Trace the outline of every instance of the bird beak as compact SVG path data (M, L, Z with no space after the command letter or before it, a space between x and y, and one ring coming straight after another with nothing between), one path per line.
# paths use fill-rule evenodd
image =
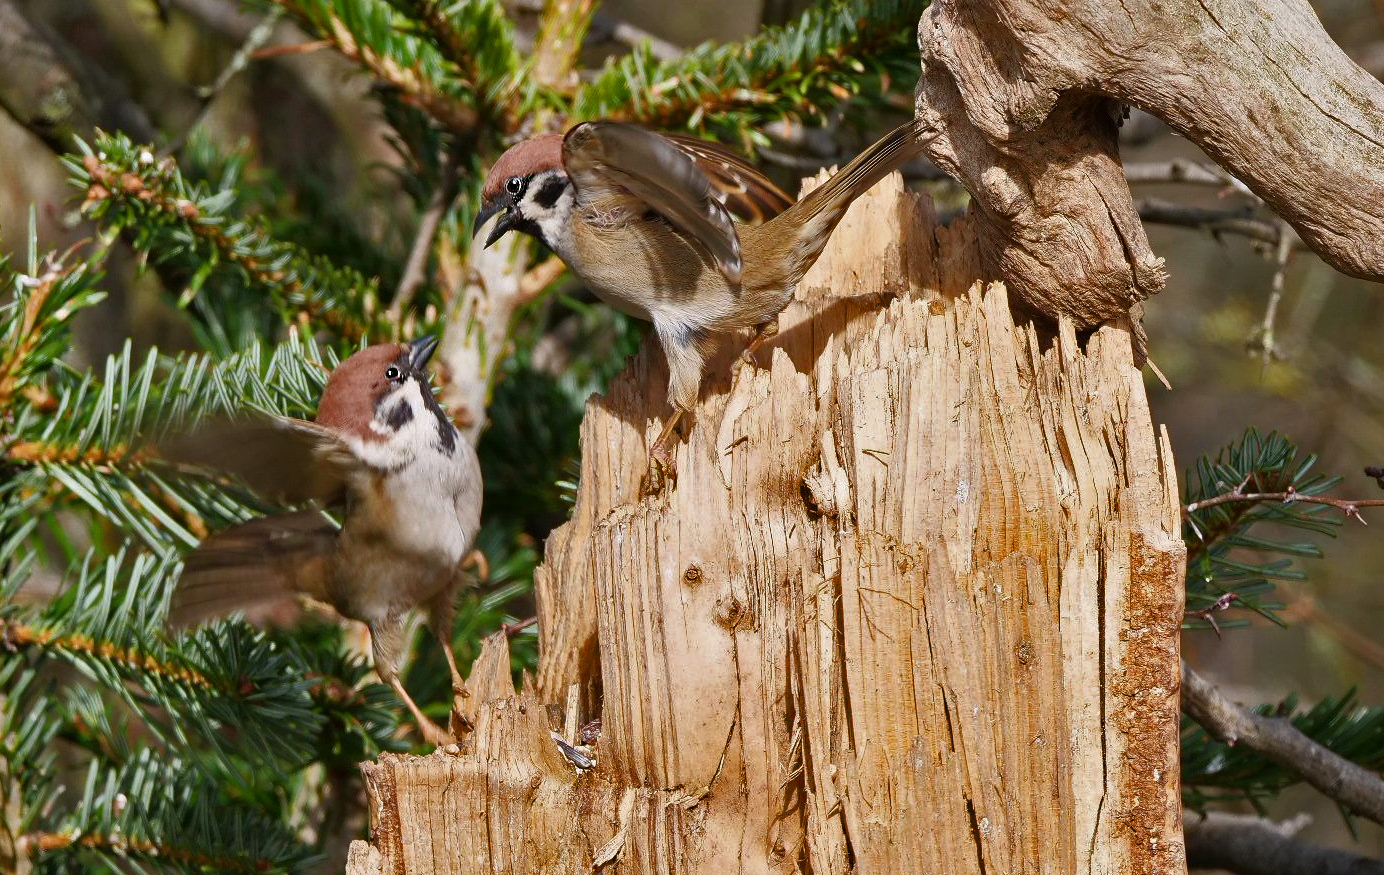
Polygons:
M438 344L438 340L433 337L422 337L411 343L409 349L409 367L415 371L421 373L433 354Z
M498 212L504 210L486 239L483 246L487 248L493 244L517 224L519 217L518 211L513 205L508 206L501 202L490 202L476 217L473 228L473 237L479 234L485 223Z

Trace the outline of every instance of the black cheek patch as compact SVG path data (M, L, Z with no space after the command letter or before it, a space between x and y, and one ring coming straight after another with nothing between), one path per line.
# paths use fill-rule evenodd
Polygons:
M534 202L544 209L550 209L557 203L566 187L566 183L560 178L554 177L547 180L534 196Z
M429 406L433 413L436 420L439 445L449 457L454 453L457 431L436 402Z
M412 420L414 415L411 407L406 400L400 400L388 414L385 424L391 429L396 432L400 430Z

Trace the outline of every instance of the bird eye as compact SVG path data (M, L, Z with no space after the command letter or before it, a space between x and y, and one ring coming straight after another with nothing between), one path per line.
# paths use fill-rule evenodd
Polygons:
M398 380L400 377L400 370L394 366L389 366L384 373L387 380L394 381Z
M506 183L506 188L509 194L516 196L520 194L523 188L523 181L519 176L509 177Z

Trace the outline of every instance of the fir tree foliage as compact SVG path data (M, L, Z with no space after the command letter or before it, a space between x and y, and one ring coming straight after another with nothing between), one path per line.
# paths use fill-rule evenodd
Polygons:
M378 294L373 281L293 245L273 239L261 221L234 215L235 188L225 188L213 193L204 185L187 180L172 158L156 159L149 148L136 145L122 134L101 135L93 145L78 140L79 155L66 159L74 184L86 192L81 211L112 232L126 231L133 248L151 258L173 288L180 289L179 305L200 301L204 342L215 337L222 353L266 335L272 327L256 320L246 322L243 313L264 311L247 293L256 292L274 306L283 322L309 331L321 327L349 341L382 335L383 327L373 313ZM209 282L217 287L200 294Z
M1186 606L1189 629L1228 628L1247 625L1246 620L1214 620L1221 612L1255 612L1282 626L1281 605L1273 599L1276 581L1303 581L1307 576L1296 560L1323 557L1320 545L1292 537L1295 532L1334 537L1342 522L1342 513L1332 506L1298 501L1262 500L1219 503L1184 514L1183 536L1187 547ZM1262 433L1252 428L1212 457L1200 457L1184 479L1183 507L1236 492L1320 496L1338 486L1340 479L1315 471L1317 456L1304 453L1281 432ZM1224 744L1190 719L1183 718L1181 748L1183 803L1198 812L1216 803L1245 800L1265 814L1264 802L1303 781L1297 774L1248 749ZM1300 710L1296 696L1254 708L1255 713L1286 718L1303 734L1341 756L1373 770L1384 768L1384 707L1361 707L1353 690L1338 698L1326 697L1307 710Z
M1342 521L1339 512L1328 506L1301 502L1260 502L1231 502L1204 508L1184 515L1183 534L1187 547L1187 613L1201 618L1190 623L1194 628L1209 625L1204 614L1222 600L1225 610L1251 610L1281 625L1277 612L1282 606L1273 600L1274 581L1301 581L1306 576L1295 560L1322 557L1321 548L1316 543L1281 537L1285 529L1334 537ZM1214 458L1201 457L1185 477L1184 506L1236 491L1247 493L1294 493L1304 496L1323 495L1340 483L1340 479L1315 472L1316 455L1304 455L1289 439L1276 432L1263 435L1251 428L1239 440L1224 447ZM1218 624L1222 627L1237 625L1236 619Z
M616 118L664 128L701 128L709 123L746 141L756 139L754 126L779 118L820 121L823 112L849 101L883 102L893 82L909 83L916 77L917 55L915 31L924 4L911 0L851 0L812 7L790 26L770 28L742 43L701 45L675 61L658 63L646 45L612 63L603 74L576 94L572 113L575 118Z
M9 843L53 871L87 871L94 862L181 871L297 871L316 854L285 825L289 795L309 765L352 763L398 747L393 695L375 680L362 656L347 653L340 636L310 643L300 632L270 632L230 619L178 634L165 628L166 601L180 569L180 551L208 530L271 509L238 486L170 469L147 451L148 443L203 416L255 409L294 416L310 412L336 355L294 335L271 353L262 344L221 360L204 355L169 357L152 350L137 361L129 347L99 368L81 372L62 363L74 314L100 301L99 281L108 248L91 244L40 258L32 230L25 269L0 264L0 278L11 295L0 311L0 642L0 744L5 749L0 791L16 812L5 820ZM83 764L85 786L70 784L72 758ZM109 550L79 544L107 544L113 536L134 540ZM65 560L71 566L60 576L50 569Z

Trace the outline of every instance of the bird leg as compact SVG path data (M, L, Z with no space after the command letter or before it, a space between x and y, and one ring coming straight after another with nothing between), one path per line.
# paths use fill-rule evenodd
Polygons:
M385 679L387 683L408 709L417 725L419 732L425 743L437 746L441 746L455 742L453 736L425 715L410 696L396 675Z
M681 408L675 408L673 413L650 449L649 466L641 490L643 494L652 496L662 491L665 485L676 481L676 470L672 448L673 439L684 412Z
M453 698L449 726L457 736L470 732L475 727L463 707L463 701L469 698L469 693L459 669L451 641L454 613L454 598L455 587L449 587L434 599L428 609L428 628L442 650L448 665L451 678ZM469 557L462 562L463 568L469 560Z
M765 343L773 339L778 333L779 329L778 318L774 317L756 327L756 333L741 354L734 367L734 372L738 374L740 368L746 365L755 366L755 355L760 347Z
M392 618L382 621L369 623L372 650L377 674L395 693L410 712L425 743L440 746L454 742L451 735L425 715L403 686L399 677L400 657L404 628L402 618Z

